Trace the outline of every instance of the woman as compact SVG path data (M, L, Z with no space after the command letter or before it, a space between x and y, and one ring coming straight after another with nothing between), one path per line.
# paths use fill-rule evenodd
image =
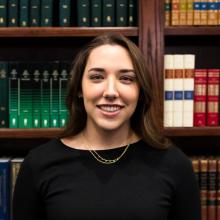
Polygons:
M53 140L31 151L22 165L15 188L13 204L13 220L49 220L98 219L167 220L200 220L199 191L192 168L191 162L176 148L170 145L168 141L162 136L156 128L156 123L153 119L152 97L153 91L150 75L147 69L144 59L139 50L131 41L119 34L110 33L97 37L83 49L76 58L74 62L67 100L69 112L69 122L65 129L61 138Z

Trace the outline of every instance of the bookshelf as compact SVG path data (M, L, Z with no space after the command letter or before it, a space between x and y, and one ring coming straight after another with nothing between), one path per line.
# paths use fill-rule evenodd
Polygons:
M202 68L207 65L214 67L218 66L218 61L214 57L220 50L220 43L218 39L220 34L220 27L216 26L210 27L203 26L197 27L188 27L184 26L176 27L168 27L164 28L164 1L158 0L138 0L138 27L49 27L5 28L0 28L0 49L4 52L0 55L0 59L11 60L16 60L16 57L22 57L23 60L28 59L32 60L37 59L56 60L63 56L68 59L72 60L74 56L83 44L84 44L93 37L109 31L121 33L130 38L136 42L145 56L153 79L153 84L156 89L154 96L155 117L160 119L163 114L163 108L158 108L158 106L163 106L163 57L166 52L191 52L195 53L198 59L198 64ZM220 127L188 128L163 128L162 121L158 121L161 131L175 142L178 146L189 149L189 145L194 149L194 143L197 147L201 144L208 147L210 143L210 138L212 138L214 145L218 145L220 134ZM62 129L0 129L0 140L1 148L3 149L18 142L24 146L34 147L48 139L57 136ZM18 146L14 149L18 150ZM207 58L207 53L210 54Z

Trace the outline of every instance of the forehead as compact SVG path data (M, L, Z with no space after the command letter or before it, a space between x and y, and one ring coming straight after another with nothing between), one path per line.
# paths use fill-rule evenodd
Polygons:
M105 44L107 45L102 45L97 47L92 50L89 56L87 61L87 65L101 64L105 63L117 65L121 64L129 67L133 67L132 60L128 51L123 47L119 45L115 45Z

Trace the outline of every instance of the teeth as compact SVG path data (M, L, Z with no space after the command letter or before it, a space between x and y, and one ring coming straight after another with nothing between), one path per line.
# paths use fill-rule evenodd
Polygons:
M100 106L101 109L105 111L112 112L117 111L121 108L118 106Z

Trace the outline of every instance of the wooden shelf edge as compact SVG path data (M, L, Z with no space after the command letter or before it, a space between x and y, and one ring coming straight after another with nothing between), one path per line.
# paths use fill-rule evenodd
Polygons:
M60 128L43 128L23 129L17 128L19 129L1 128L0 129L0 139L6 138L19 139L24 139L41 138L52 138L57 136L61 133L62 129Z
M196 35L202 36L211 35L216 36L220 35L220 26L197 26L199 27L191 26L180 26L176 27L177 26L173 27L165 27L164 32L165 36L179 36Z
M88 37L97 36L104 33L109 32L115 32L120 33L126 36L138 36L138 27L29 27L25 28L17 27L3 27L5 28L0 28L0 37L81 37L86 36Z
M191 128L164 128L164 130L163 131L165 136L170 137L182 137L204 136L219 136L220 138L220 127L193 127Z

